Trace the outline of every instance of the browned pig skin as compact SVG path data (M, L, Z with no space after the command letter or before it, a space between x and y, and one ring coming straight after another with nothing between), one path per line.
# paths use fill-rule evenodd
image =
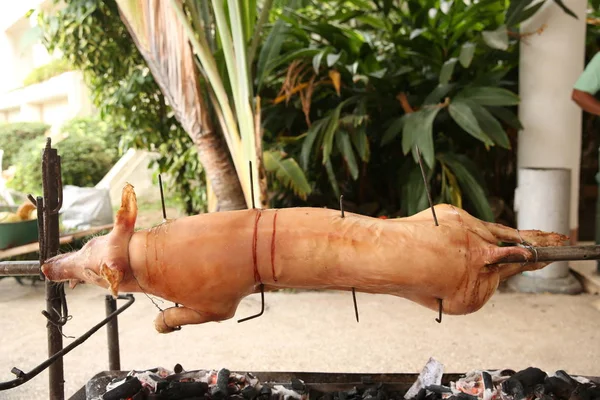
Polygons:
M479 310L495 292L500 281L523 271L543 268L546 263L526 263L532 252L520 246L499 246L499 242L526 243L536 246L560 246L567 238L562 235L534 230L520 231L505 226L483 222L460 209L447 205L435 205L439 226L435 226L429 209L409 217L385 220L348 213L342 219L339 211L320 208L254 209L204 214L171 220L152 228L133 232L138 209L133 187L126 184L113 231L106 235L94 238L78 251L53 257L41 269L49 280L91 283L109 289L114 296L119 292L144 292L181 305L160 312L155 321L156 331L166 333L178 326L225 320L233 317L241 300L264 285L266 291L287 288L346 290L399 296L436 311L442 298L444 313L452 315L468 314ZM525 263L492 265L506 256L520 255Z

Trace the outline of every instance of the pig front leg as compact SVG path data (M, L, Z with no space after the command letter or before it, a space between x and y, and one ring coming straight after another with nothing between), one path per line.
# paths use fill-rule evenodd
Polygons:
M192 325L219 321L230 318L231 316L222 317L223 316L200 312L183 306L169 308L162 311L155 317L155 328L158 333L169 333L177 330L184 325Z

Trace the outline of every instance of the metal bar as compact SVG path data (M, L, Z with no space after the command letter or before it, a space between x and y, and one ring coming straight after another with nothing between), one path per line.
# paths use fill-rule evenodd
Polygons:
M118 309L77 339L63 349L29 372L28 373L24 373L16 368L11 371L17 375L17 379L10 381L0 383L0 391L10 389L22 385L33 378L68 353L86 340L111 320L127 309L134 303L135 299L132 294L128 294L117 297L120 299L128 299L128 302Z
M2 261L0 264L0 276L39 276L40 272L40 265L38 261Z
M567 246L545 247L524 247L531 252L531 258L528 262L543 262L566 261L591 260L600 260L600 245L588 245L584 246ZM523 257L516 255L506 257L496 262L495 264L513 263L519 263L524 262Z
M40 265L46 260L58 254L59 246L59 211L61 204L62 191L60 173L60 158L56 149L51 148L51 139L48 137L42 157L43 209L37 212L42 211L44 230L43 234L45 247L40 246ZM63 340L61 327L58 323L60 318L59 311L64 307L60 298L64 298L64 285L46 280L46 311L54 320L48 320L47 326L48 338L48 356L51 357L63 350ZM51 364L49 370L49 400L64 400L64 370L62 358L58 358L55 363Z
M108 352L109 368L110 371L120 371L120 352L119 341L118 322L118 318L115 317L108 322L106 326L107 328ZM105 300L106 315L108 316L112 314L116 311L116 300L110 295L106 295Z

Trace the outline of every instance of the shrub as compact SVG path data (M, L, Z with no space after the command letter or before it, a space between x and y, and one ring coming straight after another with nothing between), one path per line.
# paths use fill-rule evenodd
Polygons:
M100 129L86 130L85 127L100 127L100 125L93 123L93 119L78 119L74 121L70 121L62 128L71 129L67 138L53 144L61 157L62 177L63 185L73 185L81 187L92 187L100 181L118 159L118 150L114 147L110 147L109 142L105 137L114 137L107 134L107 129ZM45 143L45 139L40 137L25 144L15 158L15 164L17 168L15 177L8 185L14 189L25 193L41 194L42 185L41 178L41 156Z
M24 86L40 83L68 71L72 70L72 68L65 59L57 59L52 61L47 64L43 65L32 70L24 80L23 82Z
M45 133L49 128L49 125L43 123L31 122L20 122L18 123L12 123L0 124L0 149L4 150L2 165L3 170L7 168L12 164L17 153L24 143L33 139L43 137Z
M117 130L112 126L99 118L95 116L93 117L78 117L65 122L61 127L61 134L68 137L76 136L86 138L97 138L102 140L105 144L106 149L120 153L121 132Z

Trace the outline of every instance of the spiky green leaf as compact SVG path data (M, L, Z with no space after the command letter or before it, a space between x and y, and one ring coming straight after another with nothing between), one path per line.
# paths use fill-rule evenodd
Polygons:
M339 151L344 159L352 177L355 181L358 177L359 171L356 159L350 138L349 134L345 130L340 130L336 138L336 143Z
M311 192L311 187L303 171L294 158L285 158L282 153L274 151L265 151L263 154L263 158L265 169L268 173L273 173L283 185L292 189L295 194L305 201L307 197Z

